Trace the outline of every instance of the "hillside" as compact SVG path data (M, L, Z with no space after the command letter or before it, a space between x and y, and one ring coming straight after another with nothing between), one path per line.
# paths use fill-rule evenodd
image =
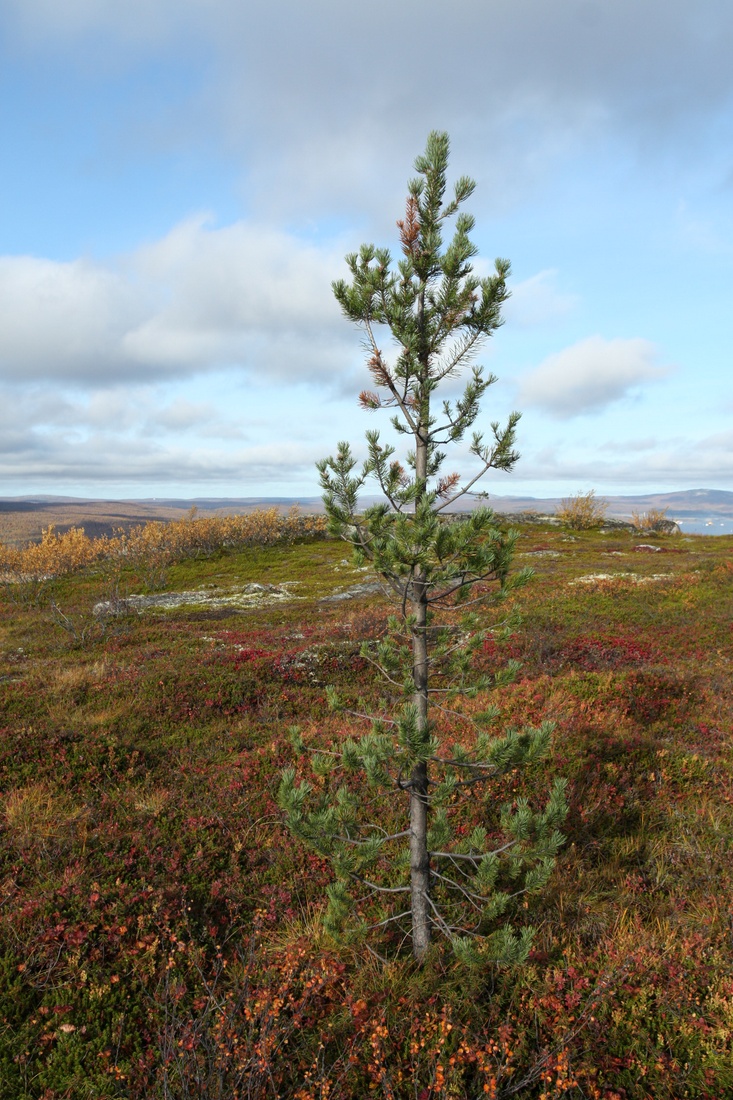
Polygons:
M545 798L554 776L568 777L571 808L557 869L543 895L515 903L510 921L538 929L529 964L518 970L465 971L439 949L420 971L387 935L369 947L334 945L318 925L330 867L284 832L274 796L284 766L307 774L307 759L292 749L288 730L297 724L310 744L325 747L351 733L357 720L328 710L327 685L354 703L376 701L382 691L359 649L381 631L390 607L368 574L349 565L343 544L293 528L226 547L191 538L184 549L154 559L123 553L70 562L68 574L17 583L6 573L0 609L0 1100L94 1097L309 1100L442 1100L479 1097L715 1100L733 1093L733 942L731 934L733 538L581 531L541 524L520 529L516 565L533 565L537 576L511 600L522 622L484 648L478 660L484 669L522 662L517 677L474 705L497 705L496 731L547 718L556 724L551 756L521 776L505 775L475 807L475 823L493 823L501 803ZM440 719L460 739L460 714Z

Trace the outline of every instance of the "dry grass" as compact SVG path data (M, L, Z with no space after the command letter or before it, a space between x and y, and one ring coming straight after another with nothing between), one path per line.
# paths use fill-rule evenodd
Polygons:
M667 513L667 508L662 509L652 508L644 512L632 511L632 522L635 528L641 531L665 531L669 524Z
M85 687L90 684L101 683L111 674L111 665L105 660L99 660L89 664L72 665L57 669L54 674L54 679L57 687L62 691L66 689L72 690Z
M159 787L143 791L137 793L133 800L133 806L138 812L155 817L159 816L165 808L170 799L170 793L166 788Z
M10 792L5 803L5 822L12 840L22 850L37 849L44 850L85 830L85 811L73 806L67 794L53 792L45 783L36 783Z
M584 493L580 493L562 500L556 515L564 523L572 529L584 530L599 526L603 523L608 505L604 501L596 499L594 490Z

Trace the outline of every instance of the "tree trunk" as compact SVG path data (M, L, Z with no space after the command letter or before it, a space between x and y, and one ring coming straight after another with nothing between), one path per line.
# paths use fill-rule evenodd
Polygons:
M421 961L428 950L431 936L429 905L430 865L427 843L428 817L428 763L422 762L414 767L411 776L410 801L410 853L413 954L416 960ZM418 729L424 739L428 738L428 655L427 632L427 587L422 570L417 570L414 582L412 606L415 622L413 629L413 659L414 703L416 708ZM416 478L424 487L427 473L427 447L419 431L416 441Z
M413 939L413 954L417 960L422 960L429 946L430 938L429 903L430 871L427 843L428 815L428 767L424 761L416 765L411 773L410 807L411 900ZM425 602L416 602L417 620L413 637L413 673L415 684L414 700L417 710L418 729L424 737L428 737L428 718L426 608Z

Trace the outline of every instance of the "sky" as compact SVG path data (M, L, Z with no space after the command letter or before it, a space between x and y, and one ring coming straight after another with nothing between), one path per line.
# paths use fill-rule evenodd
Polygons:
M342 316L330 283L347 274L343 256L369 241L400 254L395 221L403 216L407 179L431 129L446 130L451 138L450 179L470 174L478 185L466 207L476 218L477 272L488 275L498 255L513 263L504 324L485 345L480 360L498 379L483 400L481 428L519 409L519 461L511 473L490 473L481 486L491 495L558 496L595 489L606 494L733 488L733 210L733 5L725 0L469 0L374 0L367 6L327 0L0 0L0 496L54 494L103 498L319 495L315 463L347 438L360 456L368 428L390 439L389 414L360 410L356 396L369 383L360 331ZM459 448L450 467L470 476L471 457Z

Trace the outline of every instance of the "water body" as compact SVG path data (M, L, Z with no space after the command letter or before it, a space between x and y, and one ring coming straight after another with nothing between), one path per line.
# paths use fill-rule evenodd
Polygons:
M712 515L687 516L679 518L670 514L668 518L676 520L682 533L710 535L728 535L733 534L733 518Z

